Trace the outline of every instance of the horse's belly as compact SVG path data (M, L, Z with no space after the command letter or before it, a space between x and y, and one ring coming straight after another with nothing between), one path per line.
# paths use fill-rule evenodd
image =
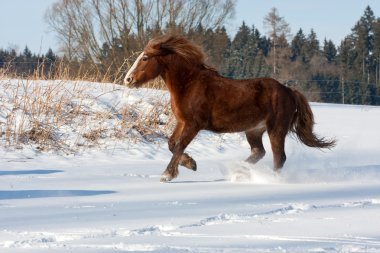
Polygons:
M232 132L237 132L248 131L257 129L261 129L265 130L266 128L266 123L263 119L250 117L227 117L223 118L213 119L210 125L208 130L221 133Z

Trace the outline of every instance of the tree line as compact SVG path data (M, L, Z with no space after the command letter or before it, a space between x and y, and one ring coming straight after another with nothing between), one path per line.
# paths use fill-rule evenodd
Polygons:
M312 101L339 103L380 105L380 18L376 18L371 8L367 6L363 14L353 27L350 34L345 37L338 46L332 41L325 38L321 43L313 29L307 33L300 28L292 38L290 34L290 28L274 7L265 18L264 24L267 28L266 34L261 33L255 26L249 27L243 22L233 39L229 40L224 31L222 41L228 41L224 49L224 57L222 61L217 60L213 61L213 46L207 45L207 41L217 41L221 35L215 32L205 36L212 36L205 39L206 43L203 44L210 56L210 61L216 65L223 75L233 78L252 78L270 76L278 79L287 85L295 87L303 91Z
M234 36L228 35L224 23L233 16L235 0L130 0L57 0L46 13L46 19L60 40L60 56L55 55L50 49L46 55L40 56L32 55L28 48L18 55L13 51L0 50L0 69L12 59L16 73L23 76L32 73L41 62L48 63L44 68L45 73L58 73L57 66L63 67L71 77L85 76L98 80L103 80L120 83L125 72L151 37L166 33L180 33L202 46L207 56L207 63L215 68L224 76L232 78L241 78L274 77L286 85L299 89L307 95L310 100L323 102L380 105L380 18L375 16L370 6L366 7L363 14L354 25L350 33L337 45L332 41L325 38L321 42L314 30L306 31L299 29L292 37L286 19L280 16L276 8L272 8L264 18L265 32L260 31L254 24L250 26L243 22ZM17 65L18 61L26 63Z
M7 74L11 74L20 77L28 77L33 76L40 77L42 76L47 77L53 77L56 70L56 65L59 58L53 51L54 50L50 49L44 54L33 54L27 45L21 53L17 53L15 49L3 50L5 49L0 49L0 69L4 70Z

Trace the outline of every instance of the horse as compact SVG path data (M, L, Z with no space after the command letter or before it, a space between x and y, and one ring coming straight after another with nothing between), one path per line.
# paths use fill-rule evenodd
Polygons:
M205 63L205 55L200 47L184 37L179 35L163 35L150 40L124 77L124 84L131 88L139 88L145 83L159 76L163 79L169 92L172 111L176 119L176 126L168 142L169 149L172 153L172 157L161 177L161 182L168 182L178 176L178 166L181 165L196 172L197 168L195 160L184 151L200 130L206 130L218 133L244 132L251 149L250 155L246 161L254 164L264 157L266 152L263 145L262 136L266 130L270 140L273 157L273 170L279 173L286 160L286 155L284 150L285 138L289 132L293 133L301 142L310 147L321 149L334 147L336 140L317 137L313 132L314 116L306 98L299 91L289 88L272 78L261 78L241 80L235 80L221 76L215 69Z

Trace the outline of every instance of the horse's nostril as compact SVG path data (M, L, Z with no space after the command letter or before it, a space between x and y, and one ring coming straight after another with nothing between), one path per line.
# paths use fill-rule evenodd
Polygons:
M126 80L128 81L126 82L131 82L132 80L131 76L130 78L129 76Z

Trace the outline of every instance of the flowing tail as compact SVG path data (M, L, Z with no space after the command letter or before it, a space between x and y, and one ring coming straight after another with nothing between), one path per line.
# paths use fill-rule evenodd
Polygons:
M335 146L337 140L317 137L313 132L314 121L314 117L311 109L307 100L304 95L297 91L297 90L292 89L296 102L297 110L293 119L291 126L291 131L296 135L298 139L306 145L310 147L321 148L331 148Z

